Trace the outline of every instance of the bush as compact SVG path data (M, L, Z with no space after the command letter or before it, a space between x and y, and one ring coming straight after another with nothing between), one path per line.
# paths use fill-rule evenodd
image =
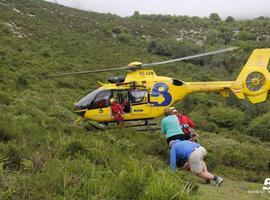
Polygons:
M10 105L12 101L12 99L7 93L1 92L0 93L0 104Z
M24 88L28 87L28 81L27 80L24 76L20 76L17 80L18 89L19 88Z
M191 199L190 193L198 191L198 185L193 182L193 179L184 172L179 171L172 173L168 170L164 170L156 171L149 167L142 167L139 163L132 159L132 162L126 165L124 170L123 170L115 177L110 178L115 180L111 182L111 183L108 195L110 199L150 199L182 199Z
M129 44L130 44L132 40L132 36L126 33L120 33L118 37L118 40L124 43Z
M112 30L112 32L116 34L120 34L122 31L121 27L114 27Z
M3 164L4 169L11 170L17 170L21 168L22 166L22 158L21 151L13 145L12 145L8 147L8 148L4 154L5 155L4 166Z
M256 39L256 35L248 31L244 31L246 30L242 31L239 33L238 39L241 40L245 41L248 40L255 40Z
M270 150L266 148L267 144L265 146L256 141L248 139L250 138L239 133L233 133L242 135L240 141L232 139L231 132L224 130L219 134L200 134L202 142L203 140L203 144L207 149L207 154L205 158L207 166L210 172L214 170L215 172L223 174L239 179L248 181L256 176L256 180L262 180L262 177L269 172L267 168L267 164L269 161L269 156ZM229 171L223 171L222 168L225 168ZM234 138L239 136L235 135L234 134ZM217 141L219 145L217 145Z
M194 184L192 180L190 179L184 178L183 174L179 171L179 172L172 173L168 171L161 171L154 174L153 175L149 181L149 183L145 189L144 198L142 198L146 200L150 199L148 200L156 199L154 200L173 199L178 200L192 199L192 195L191 197L190 194L193 190L194 192L198 190L198 185Z
M72 141L74 142L69 143L65 149L64 154L65 156L69 156L73 157L77 155L75 154L84 154L86 152L86 148L85 147L81 142L77 141Z
M204 113L200 111L192 111L189 116L195 123L196 125L196 129L200 129L208 132L218 132L218 127L215 123L207 121L206 116L207 118L206 114L202 114Z
M148 47L148 52L153 53L158 55L169 56L173 55L173 51L171 47L172 46L170 46L166 43L159 40L155 41L153 40L149 42Z
M11 140L15 137L10 133L9 132L6 128L0 127L0 142L6 142Z
M138 199L142 194L144 190L144 188L147 182L148 177L145 169L140 167L137 162L136 162L129 164L126 166L126 170L122 170L118 175L115 180L115 184L113 181L109 194L111 199L124 199L122 200L131 199Z
M245 118L244 113L236 108L230 107L214 107L210 109L209 114L209 120L215 123L219 126L223 128L227 128L231 129L236 128L234 129L239 129L239 126L242 126L244 122Z
M0 115L0 142L7 142L13 139L15 139L17 131L15 125L14 121L13 120L10 115Z
M252 120L248 127L248 131L247 131L249 135L260 138L260 139L270 141L270 122L269 124L270 118L270 112L269 112L259 117L258 117Z
M155 138L154 140L150 140L147 145L143 145L141 148L143 149L144 153L151 155L158 156L162 158L162 160L167 161L168 155L168 147L166 143L165 144L165 138ZM163 139L164 141L162 141Z

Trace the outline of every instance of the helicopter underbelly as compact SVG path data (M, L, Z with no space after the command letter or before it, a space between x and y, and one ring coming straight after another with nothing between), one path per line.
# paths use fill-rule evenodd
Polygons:
M159 117L163 115L165 107L162 106L158 107L154 106L151 104L144 104L142 105L133 105L130 112L125 113L124 116L124 120L133 120L146 119ZM110 122L115 120L112 118L111 109L110 107L105 107L107 108L102 108L89 110L85 112L84 118L94 121L101 122Z

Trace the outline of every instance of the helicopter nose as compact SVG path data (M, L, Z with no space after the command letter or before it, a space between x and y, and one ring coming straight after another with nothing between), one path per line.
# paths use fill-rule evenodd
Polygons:
M83 117L85 113L87 110L88 109L83 109L80 105L76 104L74 106L74 112Z

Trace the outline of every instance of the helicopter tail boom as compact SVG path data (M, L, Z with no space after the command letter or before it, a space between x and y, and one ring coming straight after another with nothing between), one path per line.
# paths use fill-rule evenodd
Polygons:
M220 92L221 95L225 97L228 97L229 95L228 93L231 89L231 87L234 82L232 81L219 81L217 82L186 82L189 88L189 93L198 92Z
M207 82L187 82L188 87L190 93L195 92L220 92L223 96L227 97L230 90L240 99L248 98L251 103L257 103L265 101L267 97L268 92L270 89L270 75L269 71L270 65L269 61L270 57L270 48L266 49L255 49L252 53L244 67L235 81L229 81Z

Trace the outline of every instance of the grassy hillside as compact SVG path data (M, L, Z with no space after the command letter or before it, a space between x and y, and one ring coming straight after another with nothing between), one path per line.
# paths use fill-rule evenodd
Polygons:
M195 120L200 137L199 141L209 151L206 160L210 170L225 177L224 187L218 188L204 184L191 174L179 171L173 174L168 170L168 152L165 140L159 132L151 133L139 133L132 129L100 131L88 130L82 125L72 125L77 116L73 113L73 104L90 91L98 87L97 80L106 80L112 73L45 79L39 75L44 74L124 66L132 61L138 60L145 63L164 60L228 46L240 46L240 51L171 65L166 67L154 68L157 74L174 77L188 81L234 80L254 47L270 47L270 23L269 18L239 21L232 19L221 20L214 18L203 18L180 16L142 15L136 13L131 17L123 18L113 15L81 11L37 0L0 0L0 199L221 199L240 199L269 198L269 195L249 194L248 190L261 190L264 179L270 176L270 124L270 100L253 106L248 101L239 101L232 94L227 100L216 94L192 94L178 104L178 108L184 111ZM116 72L112 75L126 74L124 72Z

